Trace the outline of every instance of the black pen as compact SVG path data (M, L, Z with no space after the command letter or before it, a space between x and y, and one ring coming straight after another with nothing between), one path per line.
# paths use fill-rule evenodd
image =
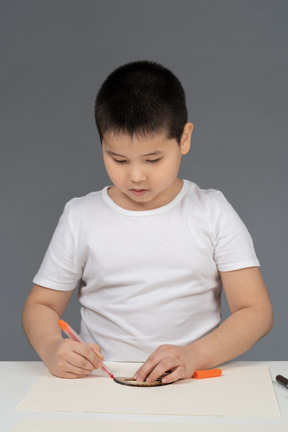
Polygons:
M288 389L288 379L281 375L277 375L276 377L276 381L283 386Z

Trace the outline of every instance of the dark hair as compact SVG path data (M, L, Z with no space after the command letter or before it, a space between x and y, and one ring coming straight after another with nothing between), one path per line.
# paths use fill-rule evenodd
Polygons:
M137 61L120 66L109 75L102 85L98 93L95 104L95 118L101 142L106 131L123 132L132 135L137 134L144 135L167 130L168 138L174 138L180 143L184 127L187 121L187 111L183 87L177 77L168 69L155 62L145 61Z

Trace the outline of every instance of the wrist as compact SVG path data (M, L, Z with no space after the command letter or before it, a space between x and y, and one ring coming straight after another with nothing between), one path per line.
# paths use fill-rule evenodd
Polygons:
M209 351L206 346L205 342L201 339L200 339L187 346L189 354L189 357L193 365L194 371L199 370L208 369L215 366L215 362L210 358Z
M38 347L35 347L35 349L42 361L46 364L50 361L49 360L53 354L57 349L58 344L60 344L63 339L61 335L53 335L53 336L46 338L44 343L38 345Z

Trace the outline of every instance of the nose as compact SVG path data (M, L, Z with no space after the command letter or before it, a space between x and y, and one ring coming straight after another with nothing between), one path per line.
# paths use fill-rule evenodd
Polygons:
M134 183L140 183L146 180L146 175L143 169L139 166L132 166L129 173L129 180Z

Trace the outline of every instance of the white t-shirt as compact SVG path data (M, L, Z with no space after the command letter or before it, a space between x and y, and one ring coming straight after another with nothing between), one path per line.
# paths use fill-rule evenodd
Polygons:
M182 189L172 202L157 209L145 211L132 211L121 208L112 201L108 194L108 187L80 198L75 198L67 203L40 268L33 283L52 289L65 291L74 289L80 279L79 300L81 304L81 335L83 339L100 345L106 361L144 361L161 344L187 345L216 328L221 320L221 307L220 303L221 285L218 271L229 271L246 267L259 266L251 238L244 224L220 191L202 190L194 183L184 180Z

